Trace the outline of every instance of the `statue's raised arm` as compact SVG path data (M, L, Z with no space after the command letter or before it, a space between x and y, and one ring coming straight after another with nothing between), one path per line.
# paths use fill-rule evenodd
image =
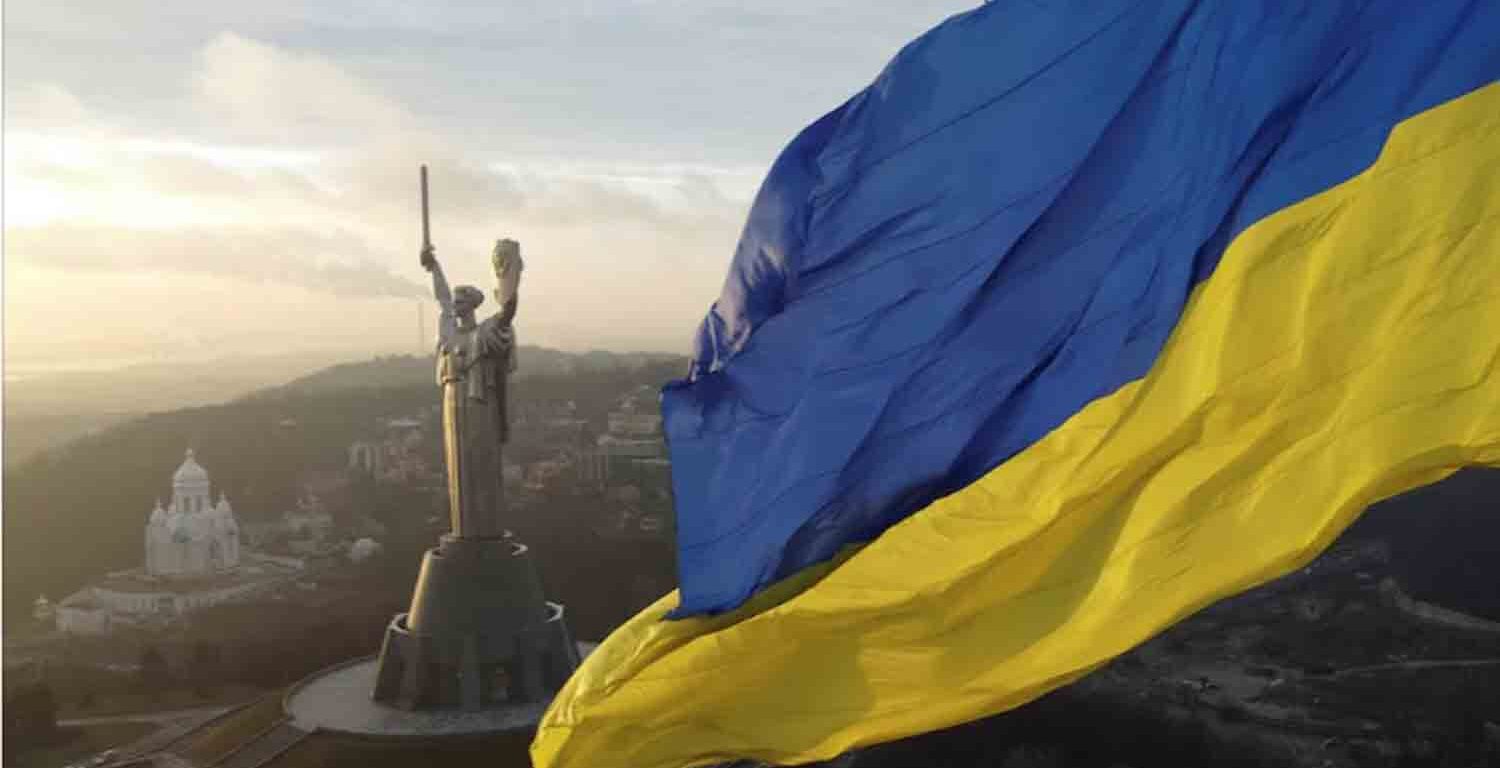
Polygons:
M453 296L440 264L436 259L433 247L427 244L422 250L420 256L422 266L429 271L432 277L434 298L440 305L440 316L438 326L438 340L440 344L446 343L452 339L457 325L457 314L454 307Z

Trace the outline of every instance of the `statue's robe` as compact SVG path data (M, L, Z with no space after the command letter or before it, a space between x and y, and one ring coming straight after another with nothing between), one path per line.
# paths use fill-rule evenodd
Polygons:
M452 534L466 538L502 537L505 533L500 523L503 487L502 446L508 439L507 380L515 365L514 331L498 314L471 328L457 327L438 349L437 383L443 388L444 445L448 478Z

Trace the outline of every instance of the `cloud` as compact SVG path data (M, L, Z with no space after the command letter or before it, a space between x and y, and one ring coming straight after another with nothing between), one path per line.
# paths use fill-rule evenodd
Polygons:
M426 297L429 291L419 283L395 275L372 259L367 245L348 233L240 227L180 228L158 230L118 228L84 224L56 223L38 227L20 228L7 232L7 248L30 264L74 272L162 272L232 278L254 282L278 283L343 297Z
M315 305L320 316L336 316L335 307L397 315L364 327L358 343L410 347L411 307L363 300L427 298L430 292L415 257L420 236L417 166L431 167L434 238L452 283L488 284L488 248L497 236L521 239L528 261L524 326L529 342L571 347L681 348L718 286L759 171L680 161L676 164L498 152L476 145L461 129L416 118L406 105L324 56L286 48L236 34L218 34L201 48L183 82L191 120L224 127L215 143L175 133L146 133L60 86L35 92L30 104L49 120L7 137L7 200L35 200L31 214L8 219L7 265L35 285L77 277L92 286L135 285L119 292L109 334L121 338L156 334L165 322L158 299L137 284L141 275L182 287L239 283L245 296L282 296L276 316L232 305L205 306L191 315L195 332L217 337L234 326L278 344ZM22 349L50 349L24 341L46 324L48 303L27 298L6 335ZM254 346L240 333L233 344Z
M425 163L429 168L431 205L434 221L472 221L488 216L510 214L524 206L528 193L514 176L489 172L476 158L466 158L438 141L406 141L385 139L371 142L345 151L329 154L317 170L332 191L334 202L349 214L375 217L388 221L418 222L420 207L418 168Z
M169 25L149 0L17 4L6 13L6 339L11 356L74 358L127 349L179 354L183 332L228 352L276 351L312 335L320 345L409 350L418 345L411 297L428 293L419 266L418 164L431 166L434 238L451 281L487 285L489 245L503 235L521 240L527 260L521 327L526 341L572 348L682 349L719 289L751 196L776 150L801 127L866 83L903 41L973 0L920 0L881 8L852 0L768 0L751 8L735 0L493 0L437 0L419 5L388 0L204 0L173 9ZM109 322L66 308L106 308Z
M18 89L14 93L6 92L7 110L13 117L19 116L28 127L57 129L62 128L75 128L97 122L98 116L92 113L74 93L55 83L37 83Z
M207 119L260 139L295 143L307 141L309 136L346 138L351 135L404 133L418 130L418 121L400 105L349 74L324 56L285 50L226 31L207 44L200 53L200 66L193 78L194 92Z

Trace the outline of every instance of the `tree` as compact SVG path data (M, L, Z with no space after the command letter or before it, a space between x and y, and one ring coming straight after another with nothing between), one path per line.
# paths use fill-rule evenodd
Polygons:
M56 704L52 689L44 682L36 682L18 688L5 700L3 709L4 725L4 744L7 764L14 754L48 743L56 734Z
M148 646L142 652L139 663L138 682L142 690L146 691L154 698L158 697L171 682L169 669L163 654L154 646Z
M194 693L201 697L208 697L220 680L222 652L218 645L204 640L198 640L192 646L190 672Z

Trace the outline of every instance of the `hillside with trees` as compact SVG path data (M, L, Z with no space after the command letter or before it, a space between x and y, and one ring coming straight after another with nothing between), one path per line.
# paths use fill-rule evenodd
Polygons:
M7 468L4 487L4 599L7 618L21 618L39 593L56 600L105 572L138 566L142 560L144 524L156 499L171 496L171 475L189 446L212 475L215 494L226 492L243 524L269 519L294 506L299 482L310 473L341 471L346 465L350 443L376 435L386 419L425 413L432 419L441 396L432 382L431 359L392 357L336 367L231 402L144 415L91 433ZM603 360L525 347L536 368L555 361L549 372L534 371L513 383L512 401L575 400L579 417L601 423L619 395L641 385L656 386L686 370L684 359L655 355L609 355ZM433 513L427 505L410 513L421 520Z

